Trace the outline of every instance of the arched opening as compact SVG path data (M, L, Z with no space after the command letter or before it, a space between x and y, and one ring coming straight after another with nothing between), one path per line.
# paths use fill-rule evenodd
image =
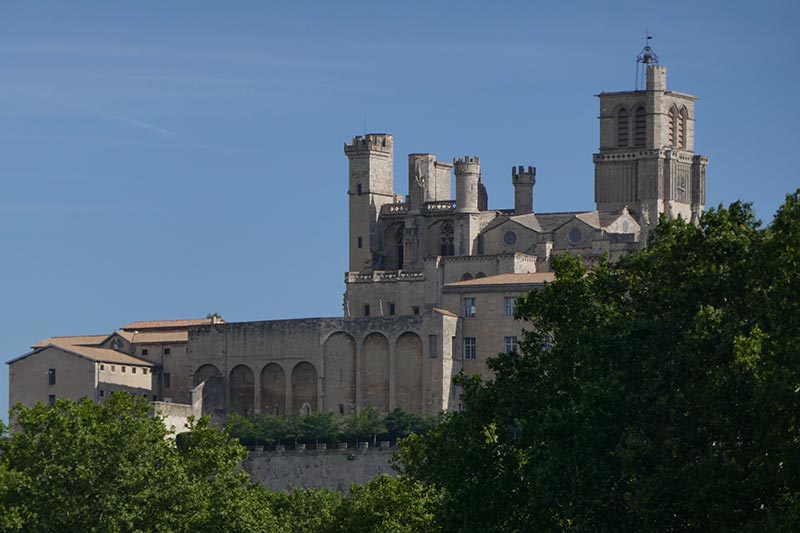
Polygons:
M237 365L231 372L229 380L230 400L230 412L234 412L243 416L252 416L254 412L254 375L251 369L245 365Z
M668 142L669 146L676 146L676 113L674 107L669 110L668 115Z
M317 373L315 368L311 363L303 361L297 364L292 371L292 414L298 413L304 415L304 404L307 404L311 410L317 405Z
M629 143L629 115L627 110L624 107L619 110L617 117L617 143L618 147L627 147Z
M214 365L210 364L206 364L199 367L194 374L193 379L194 386L196 387L202 384L202 399L201 414L213 417L220 417L224 416L224 382L221 371Z
M396 354L397 368L397 406L407 412L418 413L422 412L422 355L423 346L420 338L416 333L407 332L398 337Z
M440 233L440 256L454 256L454 231L452 222L447 221L442 223Z
M464 273L461 278L462 281L472 280L473 278L473 276L469 273Z
M387 339L384 335L377 333L371 333L364 341L364 368L363 372L364 382L364 400L367 405L371 405L381 412L388 412L389 406L389 344Z
M645 147L647 139L646 124L646 112L643 106L637 106L634 117L635 126L635 130L634 134L635 138L635 147Z
M285 416L286 402L286 382L285 373L282 367L275 363L268 363L262 370L260 378L261 396L260 412L277 416Z
M345 333L337 332L328 337L324 344L323 350L324 364L324 373L323 392L324 410L334 412L338 411L343 414L351 412L355 405L355 376L356 372L355 359L355 341L351 336Z
M686 148L686 137L687 115L687 111L685 107L680 110L680 113L678 123L678 129L677 140L678 146L682 148Z
M479 279L487 277L486 276L486 274L482 272L480 272L475 275L475 279Z

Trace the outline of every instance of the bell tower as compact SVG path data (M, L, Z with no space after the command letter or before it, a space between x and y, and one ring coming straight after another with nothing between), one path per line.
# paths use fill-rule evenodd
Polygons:
M695 113L694 106L696 96L667 89L667 71L649 45L649 35L648 43L637 58L637 86L635 91L600 92L600 151L593 156L595 168L595 199L598 210L617 210L627 207L636 216L643 227L652 228L657 224L659 215L664 214L671 218L680 216L686 220L696 220L704 209L707 157L694 152ZM639 88L641 77L645 83Z

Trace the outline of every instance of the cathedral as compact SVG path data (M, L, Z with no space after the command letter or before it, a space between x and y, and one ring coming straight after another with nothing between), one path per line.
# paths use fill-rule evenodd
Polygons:
M611 261L641 248L661 215L696 220L704 208L707 157L694 154L694 96L667 89L666 70L651 55L642 62L646 81L640 90L599 93L599 152L594 154L596 211L538 213L532 209L536 170L534 166L513 166L508 173L515 197L512 209L489 210L479 156L466 155L445 163L431 153L408 154L408 195L395 194L393 136L384 132L357 136L343 146L350 165L346 191L349 208L349 266L346 272L343 311L341 317L228 323L218 319L134 323L108 335L46 339L30 352L9 362L11 403L33 403L38 399L88 396L100 401L112 390L132 390L158 401L200 405L203 413L220 418L231 411L247 415L262 413L291 416L321 411L349 414L368 404L385 413L399 407L409 412L430 413L461 408L453 379L459 373L489 375L486 359L515 350L524 325L513 318L516 298L554 279L549 266L553 255L571 252L590 265L607 256ZM69 389L71 366L80 359L95 377Z

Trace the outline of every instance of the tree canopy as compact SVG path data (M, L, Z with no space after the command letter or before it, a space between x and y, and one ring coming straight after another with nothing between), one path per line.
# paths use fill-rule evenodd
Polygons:
M556 281L518 301L517 316L529 324L519 353L497 356L490 363L495 379L462 378L466 411L452 414L426 436L405 439L401 459L406 473L441 493L440 523L450 530L514 531L537 530L696 530L703 529L800 530L800 191L788 196L770 226L762 228L749 205L739 202L707 211L698 226L678 220L662 220L643 251L588 270L578 258L568 255L552 258Z

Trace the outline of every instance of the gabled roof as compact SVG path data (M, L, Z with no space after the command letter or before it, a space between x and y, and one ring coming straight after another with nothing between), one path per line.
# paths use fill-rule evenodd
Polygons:
M7 364L11 364L15 362L43 351L48 348L52 348L90 360L98 362L112 363L135 366L155 367L156 365L150 362L112 349L74 345L52 343L47 345L39 347L23 355L8 361Z
M168 329L187 328L193 326L211 325L217 323L224 323L223 319L211 317L211 318L188 319L178 320L167 320L145 321L134 322L124 326L119 329L126 330L161 329Z
M31 347L33 348L37 348L52 344L79 346L99 346L108 337L107 333L102 335L63 336L50 337L38 342Z

